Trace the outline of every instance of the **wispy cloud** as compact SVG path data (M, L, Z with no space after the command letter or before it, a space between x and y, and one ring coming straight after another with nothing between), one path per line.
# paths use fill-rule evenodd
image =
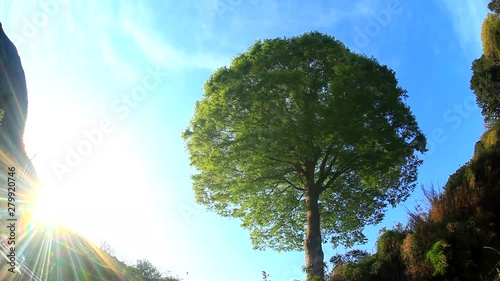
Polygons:
M317 7L315 11L312 11L309 16L317 15L316 19L313 22L315 26L322 27L333 27L340 23L356 23L361 21L365 21L369 18L373 16L377 12L385 7L386 4L385 1L364 0L364 1L357 2L350 5L346 5L342 6L338 5L327 10L320 6Z
M160 66L166 69L176 70L196 68L213 70L227 63L227 59L218 57L212 54L206 53L198 53L190 54L175 48L169 44L157 33L147 30L130 20L123 23L124 31L133 38L134 42L151 64Z
M133 65L125 59L120 56L117 52L112 43L108 40L103 40L98 43L102 51L103 62L110 67L113 72L117 75L125 79L125 81L137 81L141 77L142 73L138 69L138 68Z
M122 32L133 40L134 45L138 48L150 64L170 70L203 69L213 70L225 64L229 61L226 57L220 55L207 52L202 53L185 49L182 50L177 48L172 44L168 42L166 37L159 32L154 26L154 13L144 6L138 6L137 9L129 6L124 8L120 16L120 21ZM134 11L132 15L131 11Z
M481 25L488 11L487 8L488 0L463 0L459 1L453 0L445 0L442 2L449 15L449 18L453 25L454 30L460 41L460 46L466 56L476 57L480 54L482 49L480 37L481 33Z

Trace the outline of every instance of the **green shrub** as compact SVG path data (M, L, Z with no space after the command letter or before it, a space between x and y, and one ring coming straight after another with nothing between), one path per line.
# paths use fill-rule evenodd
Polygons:
M428 251L426 255L426 259L431 263L434 268L433 276L442 275L444 275L448 266L447 250L449 246L447 243L442 240L440 240L434 244L431 249L431 250Z

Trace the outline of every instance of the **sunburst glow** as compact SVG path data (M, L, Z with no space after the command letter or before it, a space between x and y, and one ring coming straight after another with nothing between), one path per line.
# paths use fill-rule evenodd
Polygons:
M18 245L20 245L17 258L16 271L18 275L22 276L20 280L69 280L68 277L72 280L109 280L117 277L121 280L125 280L116 263L116 262L101 250L88 241L83 237L63 225L56 224L54 219L41 220L41 218L36 221L36 226L27 227L20 237ZM0 272L0 280L12 280L5 275L6 269Z
M37 224L39 223L60 224L68 224L71 220L71 212L68 212L70 206L68 206L69 199L71 195L68 191L68 189L47 188L36 200L33 205L33 209L32 218L33 222Z

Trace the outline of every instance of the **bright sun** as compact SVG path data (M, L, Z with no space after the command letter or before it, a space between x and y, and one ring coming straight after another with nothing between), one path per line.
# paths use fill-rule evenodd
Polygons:
M47 224L45 223L54 224L61 224L65 225L70 226L71 219L72 213L68 207L70 200L67 200L71 197L67 190L62 189L50 188L46 188L43 192L38 199L34 203L32 215L32 219L35 224L38 223Z
M53 149L35 137L27 138L40 147L34 147L34 151L40 153L34 160L35 167L42 167L36 171L42 185L39 192L30 205L30 220L33 225L61 225L83 234L87 237L95 240L108 239L113 236L117 240L122 239L113 234L124 231L119 227L128 227L131 221L143 221L145 217L149 220L152 207L147 204L151 183L146 173L144 156L138 148L141 146L132 139L124 129L121 133L117 128L116 133L106 135L101 144L93 148L91 153L83 156L80 165L68 165L67 160L68 147L74 148L81 139L75 142L63 142ZM55 162L68 166L68 171L58 178L52 167ZM51 154L52 150L58 153Z

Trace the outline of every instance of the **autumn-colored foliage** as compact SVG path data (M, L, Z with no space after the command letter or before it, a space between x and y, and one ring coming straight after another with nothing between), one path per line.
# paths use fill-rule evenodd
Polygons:
M336 264L330 280L475 280L495 280L497 273L495 269L499 258L494 251L488 249L500 249L500 211L500 132L500 122L485 132L476 145L474 155L470 161L455 172L447 182L442 193L431 188L424 191L429 207L427 211L410 212L408 224L404 227L383 231L379 238L376 254L368 254L362 259ZM380 279L381 267L389 271L395 279Z
M490 60L495 62L499 62L500 58L500 19L498 15L494 14L489 14L484 21L482 26L482 30L481 37L483 45L483 51L486 57Z

